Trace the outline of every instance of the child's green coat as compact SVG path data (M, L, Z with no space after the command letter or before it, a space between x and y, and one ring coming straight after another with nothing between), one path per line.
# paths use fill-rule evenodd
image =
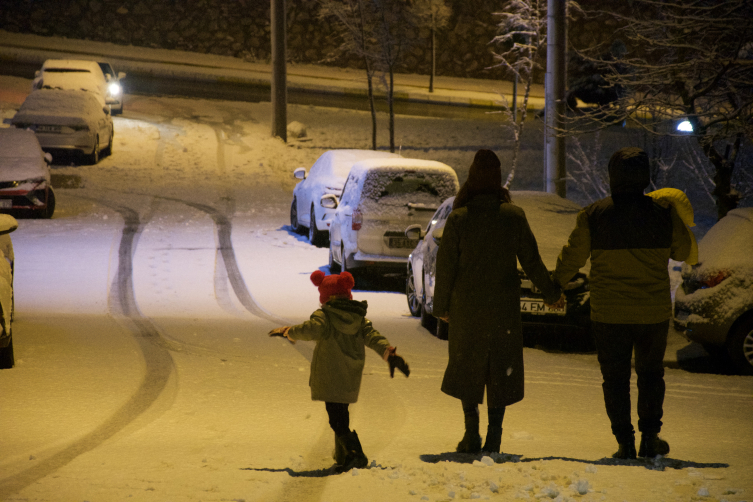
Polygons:
M295 340L312 340L316 342L311 365L310 383L312 400L342 403L355 403L358 397L365 360L365 346L369 347L382 357L389 344L386 338L379 333L365 317L368 305L366 301L359 301L343 299L335 299L329 301L311 315L310 320L290 328L288 337Z

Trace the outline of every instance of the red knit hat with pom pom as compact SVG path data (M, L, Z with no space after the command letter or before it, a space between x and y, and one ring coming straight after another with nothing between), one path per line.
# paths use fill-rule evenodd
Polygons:
M349 272L345 271L340 274L334 274L327 276L320 270L316 270L311 274L310 278L313 284L318 287L320 294L320 303L325 304L332 296L343 297L348 299L352 299L351 291L355 284L353 276Z

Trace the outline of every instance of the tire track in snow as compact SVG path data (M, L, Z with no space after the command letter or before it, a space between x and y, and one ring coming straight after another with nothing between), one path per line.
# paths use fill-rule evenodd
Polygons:
M145 362L146 370L141 383L128 401L124 404L108 419L92 431L55 454L38 462L32 467L0 481L0 493L5 497L21 490L62 468L78 457L93 450L115 435L137 419L161 397L171 376L175 371L174 362L169 352L170 344L162 338L156 327L146 318L141 315L136 303L132 277L134 242L141 230L141 224L137 211L98 200L98 202L118 212L124 218L124 226L118 251L118 270L107 303L116 309L112 314L127 327L138 344Z

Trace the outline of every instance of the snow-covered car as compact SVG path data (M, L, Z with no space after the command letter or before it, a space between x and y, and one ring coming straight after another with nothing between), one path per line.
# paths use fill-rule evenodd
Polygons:
M698 265L682 265L682 284L676 291L674 311L674 325L688 340L701 343L711 354L725 353L735 369L746 374L753 374L753 208L739 208L731 211L708 231L698 244Z
M294 170L293 174L295 178L301 180L294 188L290 214L290 219L292 230L300 234L307 228L310 242L317 246L326 246L331 222L335 210L320 206L319 201L324 194L331 194L339 198L344 184L352 165L359 161L374 158L394 158L399 156L393 153L370 150L341 149L327 151L320 156L312 166L307 174L305 167L300 167Z
M13 245L9 234L18 228L18 223L12 215L0 214L0 369L8 369L13 367L15 363L14 358L12 332L13 304L14 306L13 293L14 258Z
M446 221L452 209L453 197L442 204L425 227L413 225L406 228L405 233L409 239L421 239L410 255L407 267L406 292L409 309L413 316L421 317L421 324L442 339L447 337L447 325L433 316L433 304L436 270L436 256ZM578 273L565 287L566 305L565 310L553 310L546 306L540 292L531 282L520 267L521 291L520 309L525 332L557 330L559 334L573 342L590 344L590 298L587 274L590 267L589 261L583 271ZM575 225L577 213L582 209L575 203L550 193L525 191L512 191L511 195L513 202L525 211L527 219L536 239L543 262L549 270L554 270L557 258Z
M110 63L105 61L97 61L100 68L104 74L107 81L108 91L110 96L115 102L111 103L111 109L112 115L118 115L123 113L123 89L121 81L126 78L126 73L122 72L115 72L115 71Z
M97 164L100 158L100 153L104 152L109 156L112 152L114 129L109 106L103 106L93 93L85 91L42 89L29 94L11 121L12 126L22 129L29 129L35 132L40 145L44 151L65 151L86 155L88 163Z
M324 195L321 200L322 206L336 209L330 229L329 268L352 271L366 268L404 275L408 257L419 241L405 236L405 228L416 223L422 227L428 224L431 216L446 199L455 195L459 187L456 173L450 166L436 161L400 158L368 159L355 164L351 169L339 201L335 195Z
M51 218L55 208L55 196L50 181L50 165L53 156L42 151L38 139L33 131L13 128L0 129L0 211L31 211L32 215L45 218Z
M98 63L94 61L67 59L48 59L43 64L42 69L35 73L35 78L32 83L32 91L43 89L86 90L98 95L103 104L110 105L115 105L119 102L110 92L108 80Z

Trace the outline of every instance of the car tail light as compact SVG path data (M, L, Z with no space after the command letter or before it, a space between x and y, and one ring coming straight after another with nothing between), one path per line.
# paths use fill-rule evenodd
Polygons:
M707 277L701 281L701 289L705 289L714 287L721 283L725 279L730 275L728 271L720 271L716 274Z
M363 220L362 213L359 209L354 209L352 215L352 230L357 231L361 229Z

